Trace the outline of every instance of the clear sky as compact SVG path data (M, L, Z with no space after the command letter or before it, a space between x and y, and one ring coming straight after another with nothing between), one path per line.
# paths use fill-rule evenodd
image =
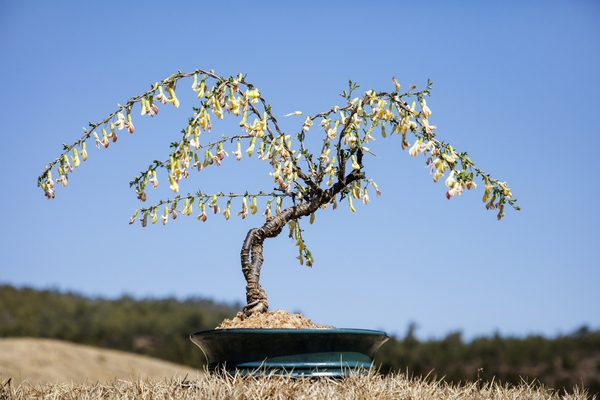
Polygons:
M124 135L108 150L89 149L89 160L71 176L68 188L58 188L56 200L47 201L35 181L44 165L59 155L63 144L75 141L89 121L99 121L128 99L179 70L210 69L227 76L243 72L269 102L278 118L297 109L311 115L343 102L340 96L350 78L366 89L392 90L391 78L423 88L429 78L435 83L428 103L440 139L452 142L458 151L467 151L480 168L509 184L523 211L508 210L502 222L482 204L483 186L447 201L443 182L433 183L422 158L410 158L397 139L377 139L370 148L378 155L365 160L369 172L384 194L352 214L344 207L319 213L314 225L305 224L304 236L316 260L313 269L298 265L294 244L284 235L266 242L262 280L272 308L300 311L318 323L343 327L379 329L403 336L410 321L417 323L419 338L440 337L459 329L468 338L495 333L514 335L568 333L584 324L600 329L600 228L598 168L600 91L600 2L572 0L566 1L445 2L359 1L246 2L160 1L36 1L0 2L0 73L3 93L0 99L0 167L3 173L0 254L0 283L73 291L92 296L178 297L200 296L228 302L244 301L244 283L238 255L247 230L263 223L262 217L225 220L217 215L202 223L190 217L144 228L127 224L133 210L140 205L127 183L151 162L168 154L168 144L178 139L194 100L183 95L180 110L164 107L155 119L137 117L135 135ZM255 159L238 162L230 157L221 168L189 178L181 191L272 190L271 179ZM283 128L295 134L302 120L285 118ZM226 125L213 129L214 137L231 133ZM177 92L189 91L187 82Z

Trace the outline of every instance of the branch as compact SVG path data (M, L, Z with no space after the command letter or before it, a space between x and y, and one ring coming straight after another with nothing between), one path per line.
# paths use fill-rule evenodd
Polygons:
M246 291L247 304L243 310L245 316L268 311L268 305L266 293L259 284L260 273L263 262L263 243L265 239L278 236L288 222L299 219L304 216L308 216L317 210L320 206L329 202L336 195L354 181L365 178L363 173L354 170L344 179L344 183L339 181L334 185L313 198L310 202L303 203L286 208L280 214L270 218L259 228L254 228L249 231L243 243L240 255L242 267L242 271L247 282Z

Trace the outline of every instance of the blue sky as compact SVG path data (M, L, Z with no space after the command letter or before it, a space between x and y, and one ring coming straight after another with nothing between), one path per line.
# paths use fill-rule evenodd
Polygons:
M597 170L600 51L600 4L595 1L421 2L382 1L278 2L157 2L4 1L0 3L0 74L2 78L0 167L3 172L0 283L72 291L93 296L179 297L200 296L228 302L243 302L245 285L239 264L239 250L248 229L262 224L262 218L211 218L204 224L193 218L179 218L165 226L128 226L129 216L140 205L127 183L149 163L168 154L168 143L177 140L194 100L183 96L180 110L166 109L153 119L138 119L134 136L124 135L108 150L89 149L89 160L71 176L68 188L59 188L55 201L47 201L35 181L40 172L67 144L79 138L88 122L101 120L126 100L179 70L212 69L225 77L243 72L261 91L278 117L298 109L311 115L342 103L341 94L350 78L366 89L391 90L394 75L404 87L434 82L429 105L439 138L468 153L478 166L509 184L523 211L509 211L500 223L482 204L482 187L447 201L443 183L433 183L422 158L414 159L400 149L399 140L377 140L371 147L377 155L364 163L384 194L352 215L345 207L320 213L314 225L305 224L304 236L316 260L313 269L298 265L296 248L286 235L267 241L261 282L267 291L271 308L301 311L315 322L343 327L379 329L402 336L411 320L418 324L418 337L439 337L459 329L467 338L499 332L506 335L567 333L584 324L600 329L600 247ZM222 168L188 179L183 190L272 190L268 170L248 158L238 164L230 158ZM295 134L302 121L285 118L283 128ZM214 128L213 136L229 133L230 125Z

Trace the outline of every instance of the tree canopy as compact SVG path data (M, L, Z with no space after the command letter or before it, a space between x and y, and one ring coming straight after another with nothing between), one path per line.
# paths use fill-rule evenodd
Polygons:
M174 198L158 200L155 204L135 210L130 222L140 221L142 226L160 221L164 224L181 214L192 215L196 206L199 220L206 221L210 212L222 214L228 220L231 216L233 199L240 199L241 209L236 214L242 218L258 213L258 198L265 199L263 216L267 219L263 225L248 232L241 251L242 269L247 281L247 305L244 309L246 315L267 310L266 295L258 283L263 259L263 240L279 235L287 224L298 249L299 264L313 265L314 259L303 238L300 218L310 216L309 222L314 223L316 211L330 206L335 209L340 201L347 200L349 210L354 213L354 201L370 202L369 188L380 196L379 187L368 175L362 159L375 153L371 148L376 136L389 140L399 139L398 146L414 157L422 153L435 183L444 178L447 200L476 187L475 178L479 177L484 185L483 201L487 209L496 210L499 221L504 216L506 205L519 209L507 183L495 179L474 164L466 152L458 152L452 145L436 138L437 127L430 122L432 111L425 100L431 93L431 80L422 91L413 85L404 91L395 76L390 91L358 90L359 86L351 81L341 95L343 102L315 115L305 115L299 110L284 116L302 118L302 123L294 134L287 134L280 127L275 113L256 86L247 81L243 74L227 78L217 75L213 71L197 70L187 73L179 72L164 80L154 83L149 90L130 99L105 118L84 128L84 135L70 145L64 145L62 154L46 166L37 181L48 200L55 197L57 183L66 187L71 173L88 159L87 142L93 139L97 148L108 148L110 144L116 142L121 131L134 132L134 108L139 106L140 116L155 117L159 111L159 104L181 107L175 88L186 78L193 79L191 89L197 94L198 104L194 105L178 142L171 143L168 155L161 160L156 159L129 183L142 203L147 201L147 188L159 186L158 170L165 170L170 189L176 194ZM271 166L270 178L275 187L269 192L205 193L201 189L194 193L180 194L180 186L192 172L219 166L225 161L229 151L238 161L255 156ZM220 120L229 116L239 119L240 132L232 135L209 136L214 118ZM392 171L395 160L389 160L386 165ZM58 177L54 182L52 171L57 171Z

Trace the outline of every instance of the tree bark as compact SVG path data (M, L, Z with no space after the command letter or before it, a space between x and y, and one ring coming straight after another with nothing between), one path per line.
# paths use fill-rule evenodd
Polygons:
M260 273L263 261L263 243L265 239L278 236L288 222L309 215L314 212L322 205L330 202L332 198L354 181L364 178L364 173L354 170L342 180L325 190L319 190L312 193L307 202L292 206L285 209L278 215L269 218L262 227L250 229L244 241L240 255L243 273L247 282L246 291L246 299L247 303L243 310L244 316L249 316L255 313L267 313L268 307L267 295L259 283Z

